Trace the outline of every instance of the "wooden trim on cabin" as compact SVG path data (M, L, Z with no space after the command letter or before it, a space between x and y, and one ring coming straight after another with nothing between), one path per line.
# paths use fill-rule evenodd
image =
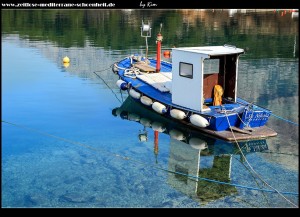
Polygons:
M225 78L226 76L225 82L224 95L226 97L230 97L234 99L235 97L235 93L236 89L235 84L236 86L236 65L237 55L228 55L227 57L226 55L225 73Z

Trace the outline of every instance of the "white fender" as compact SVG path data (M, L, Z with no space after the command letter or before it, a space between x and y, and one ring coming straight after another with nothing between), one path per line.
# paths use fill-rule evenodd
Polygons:
M158 102L154 102L152 105L152 109L158 113L161 114L163 114L167 112L166 106L165 106L162 104Z
M120 115L122 111L120 108L117 108L116 111L116 115L119 116L120 116Z
M134 98L137 99L139 99L141 96L141 94L133 89L131 88L129 91L129 95Z
M151 100L150 98L146 96L142 96L140 99L143 104L149 106L153 104L152 98Z
M171 138L178 140L180 140L180 141L185 139L186 138L182 132L178 130L174 129L173 129L169 131L169 134Z
M141 124L146 127L151 127L151 121L149 119L145 118L141 118L140 121Z
M128 89L127 83L124 81L120 79L118 80L117 80L116 84L121 90L125 90Z
M209 126L209 124L207 120L203 117L199 115L195 114L194 114L190 116L190 122L194 125L200 127L204 127L202 128Z
M133 121L135 121L139 122L140 120L140 116L134 113L129 113L128 116L128 120Z
M207 142L203 140L198 138L192 137L191 139L190 137L189 144L190 144L192 148L200 150L203 150L207 148Z
M182 119L186 118L186 114L182 111L177 109L172 109L170 112L171 117L175 118L176 119L182 120Z
M152 125L152 129L159 132L164 132L166 129L163 125L162 123L158 122L153 122Z

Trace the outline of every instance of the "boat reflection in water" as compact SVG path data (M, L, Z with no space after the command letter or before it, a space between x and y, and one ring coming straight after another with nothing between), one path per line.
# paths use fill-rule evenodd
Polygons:
M161 116L137 102L129 96L120 107L113 109L112 114L126 120L138 122L143 125L143 129L139 133L138 137L140 141L148 141L148 133L147 128L151 128L154 132L154 153L157 158L158 150L158 133L164 133L170 135L170 153L168 163L168 177L167 181L169 185L181 192L196 200L200 200L201 203L206 203L230 195L238 193L236 187L232 185L226 185L197 178L197 177L224 182L230 183L231 173L231 167L232 157L236 155L243 161L243 157L235 143L230 142L211 137L189 128L185 125L181 125L167 118ZM238 141L244 155L248 153L269 150L265 138L260 140Z

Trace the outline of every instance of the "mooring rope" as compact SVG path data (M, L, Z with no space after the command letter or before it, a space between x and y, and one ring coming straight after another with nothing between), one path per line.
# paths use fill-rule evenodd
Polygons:
M253 179L256 183L259 188L263 188L260 186L260 184L253 173L244 163L245 162L243 162L235 157L236 156L232 156L233 158L237 160L240 164L242 164L245 169L250 173ZM266 193L262 191L262 194L266 201L269 206L270 206L269 203L269 201L265 194ZM238 151L239 153L239 150Z
M285 153L279 152L275 152L268 150L266 151L262 151L259 153L272 154L286 155L293 156L297 156L298 158L299 155L291 153Z
M285 121L295 125L298 126L299 126L299 123L294 122L287 119L279 116L272 113L271 112L271 116L273 116L277 118ZM236 102L242 105L247 106L248 104L240 102ZM262 106L255 105L253 101L252 103L249 104L252 104L253 106L260 107ZM236 103L234 101L227 99L226 100Z
M275 193L298 196L300 194L296 192L280 192L277 190L264 189L255 187L241 185L239 184L224 182L201 177L178 172L162 168L152 164L145 163L141 161L133 159L132 158L113 153L104 149L100 148L96 148L89 145L87 145L83 143L74 141L61 137L57 136L47 133L31 128L21 125L2 120L2 122L8 124L12 125L16 127L22 128L29 131L35 132L42 135L54 138L60 140L83 147L87 148L91 150L99 152L102 151L114 156L120 158L124 160L128 160L144 165L148 167L152 166L153 168L161 170L166 172L171 173L182 175L191 178L198 180L201 180L215 183L220 184L227 185L235 187L242 188L250 190L265 191L263 192Z
M105 71L109 69L113 66L113 63L110 67L99 71L95 71L93 72L96 76L97 74L97 77L101 79L103 82L111 91L115 96L118 101L122 104L122 102L118 97L117 95L112 89L100 75L95 72L101 72Z
M287 201L294 206L298 208L299 207L284 196L284 195L275 188L273 187L269 184L256 172L248 161L246 157L243 153L237 140L232 129L233 128L230 128L232 134L234 138L235 142L237 145L245 161L250 168L257 177L264 183L271 188L281 196ZM229 126L231 126L230 123L230 122L227 115L226 110L225 111L225 116L227 120Z
M299 124L284 118L276 115L272 113L271 114L271 115L277 118L285 121L295 125L298 126L299 126Z

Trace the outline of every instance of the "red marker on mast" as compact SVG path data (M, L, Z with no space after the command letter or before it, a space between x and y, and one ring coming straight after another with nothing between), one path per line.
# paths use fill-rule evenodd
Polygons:
M157 35L157 41L156 39L157 47L157 57L156 68L156 72L159 72L161 68L161 44L163 37L161 34L162 22L160 25L160 30L158 34Z

